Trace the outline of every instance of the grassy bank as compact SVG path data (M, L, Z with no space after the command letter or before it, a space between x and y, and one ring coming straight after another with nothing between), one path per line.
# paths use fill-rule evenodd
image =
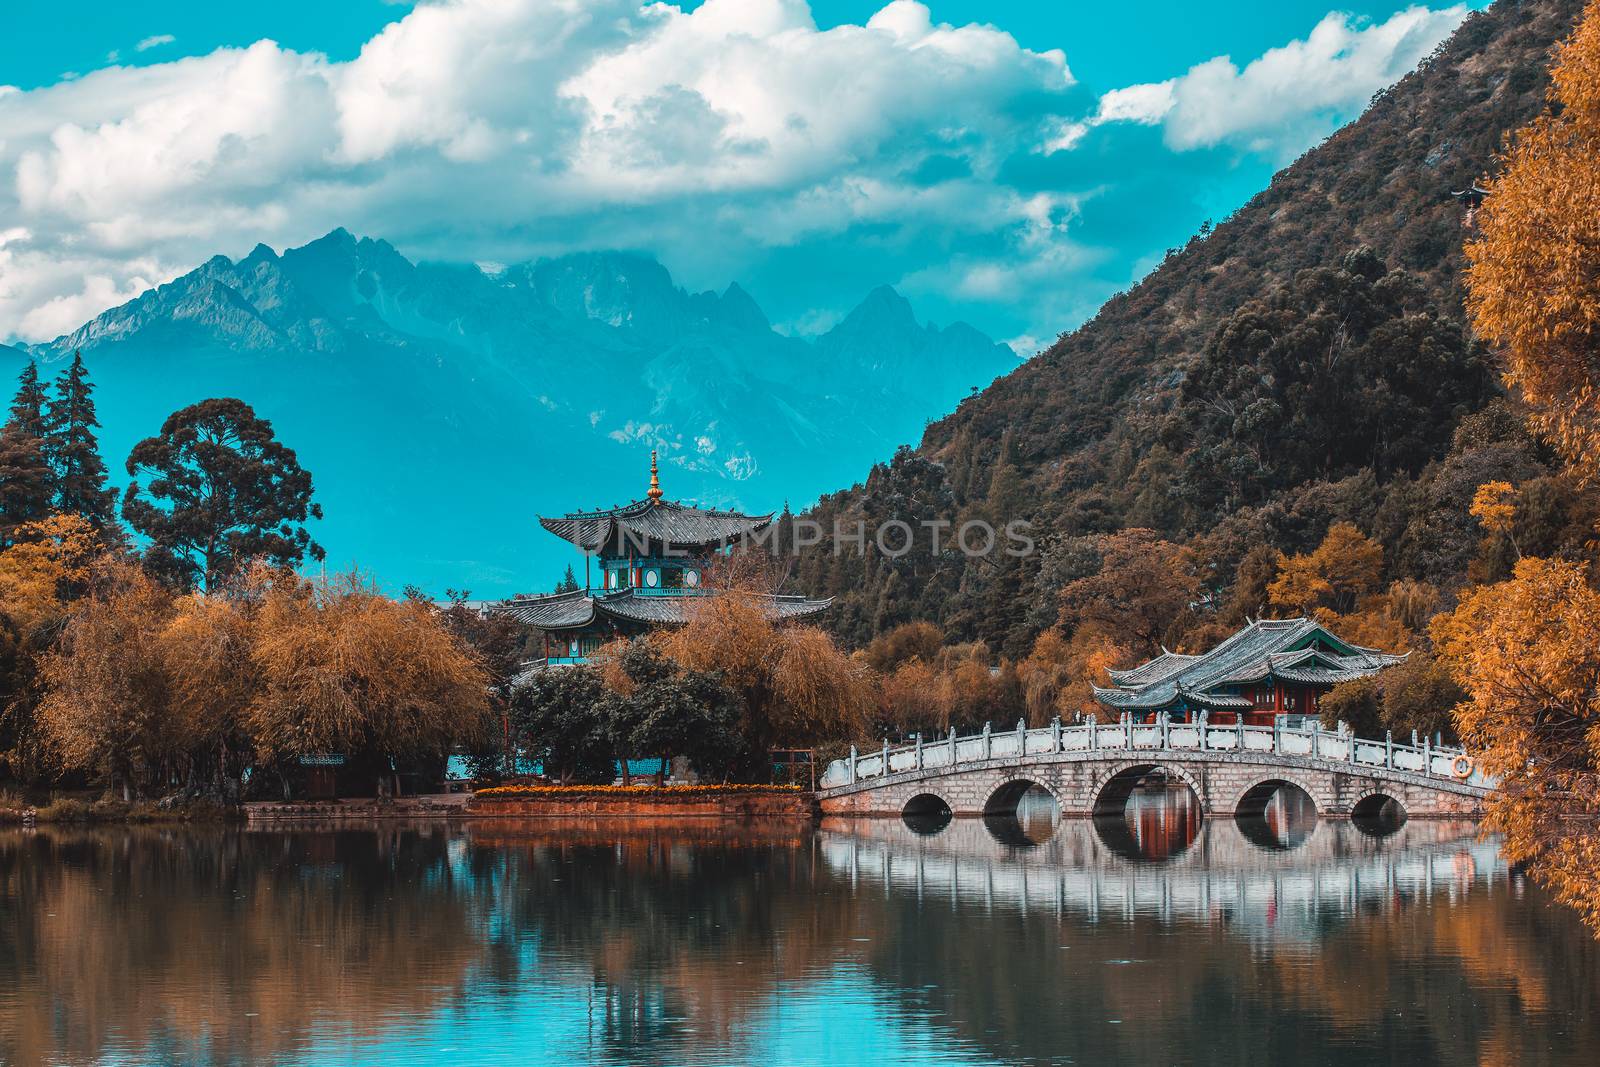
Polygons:
M35 806L16 798L0 797L0 824L71 824L218 823L237 820L242 817L236 808L212 801L198 800L166 805L153 801L124 801L108 797L91 798L64 795Z

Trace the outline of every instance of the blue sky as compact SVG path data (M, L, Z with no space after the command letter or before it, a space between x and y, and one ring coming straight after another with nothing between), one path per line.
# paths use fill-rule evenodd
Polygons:
M1221 218L1423 57L1465 17L1466 5L1376 3L1066 3L738 0L643 8L625 0L450 0L424 8L366 0L81 5L65 20L58 4L10 0L0 34L0 339L44 340L210 256L301 243L338 225L390 240L413 257L497 263L588 248L625 247L653 253L693 289L743 282L784 329L823 330L875 284L895 283L926 318L967 320L1026 352L1082 321L1111 293L1130 284L1207 218Z

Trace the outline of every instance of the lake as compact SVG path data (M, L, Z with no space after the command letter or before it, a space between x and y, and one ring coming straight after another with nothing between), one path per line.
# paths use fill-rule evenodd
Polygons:
M1578 922L1506 865L1471 823L1413 821L1397 827L1316 821L1281 805L1250 825L1207 819L1162 799L1135 800L1121 820L1061 820L1026 801L1017 818L888 820L741 827L713 822L377 826L359 830L203 828L43 829L0 833L0 1061L10 1064L817 1064L1591 1064L1600 1062L1600 951Z

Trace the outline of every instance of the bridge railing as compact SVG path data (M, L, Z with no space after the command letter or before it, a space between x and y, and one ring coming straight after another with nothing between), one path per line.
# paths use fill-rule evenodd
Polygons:
M1494 783L1480 773L1462 748L1422 741L1396 742L1391 733L1383 740L1362 739L1341 730L1293 729L1284 726L1214 725L1203 719L1192 723L1172 722L1164 717L1156 723L1136 723L1128 716L1117 722L1064 725L1058 720L1047 727L1030 730L1020 720L1015 729L997 731L988 723L980 733L959 738L953 728L947 736L891 747L886 739L882 750L864 755L852 747L849 758L831 762L818 784L825 789L857 784L865 779L1006 758L1065 752L1115 751L1183 754L1200 751L1271 754L1353 765L1361 768L1394 770L1487 787Z

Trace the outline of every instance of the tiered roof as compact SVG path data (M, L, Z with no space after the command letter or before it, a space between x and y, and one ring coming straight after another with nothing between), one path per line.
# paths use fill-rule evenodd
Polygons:
M1196 707L1243 708L1252 706L1249 698L1228 690L1275 678L1299 684L1327 685L1367 676L1405 660L1407 655L1394 655L1344 642L1314 619L1255 620L1205 654L1192 656L1167 652L1131 670L1108 672L1115 688L1093 688L1098 701L1118 709L1158 709L1182 702Z
M546 530L586 551L599 551L624 544L639 546L658 545L678 549L705 549L721 547L758 532L770 524L774 515L749 515L738 512L690 507L673 501L645 499L617 508L587 512L577 512L554 518L540 517L539 522Z
M508 601L504 608L522 623L547 631L583 629L608 618L620 622L653 625L678 625L687 621L691 602L710 593L674 595L637 595L634 589L624 589L597 595L582 589L574 591ZM829 606L833 600L815 600L800 596L767 594L757 597L770 619L785 621L817 614Z

